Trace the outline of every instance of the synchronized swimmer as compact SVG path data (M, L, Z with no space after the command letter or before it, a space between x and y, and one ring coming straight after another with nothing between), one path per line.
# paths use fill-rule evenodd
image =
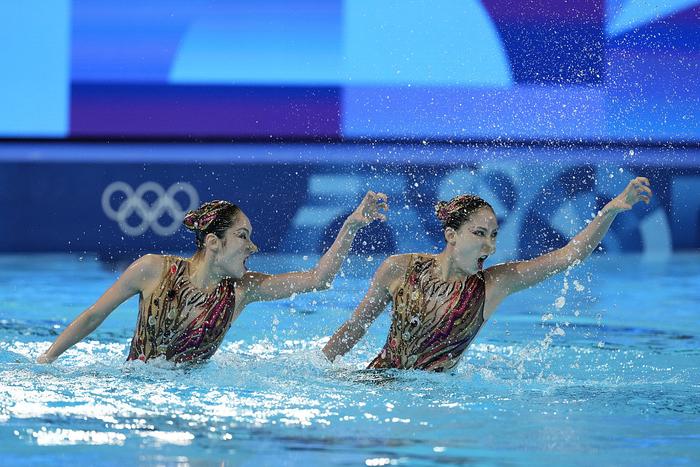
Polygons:
M652 193L647 178L637 177L602 209L595 218L564 247L527 261L508 262L483 269L484 260L495 252L498 226L494 210L486 201L476 195L462 195L436 205L436 214L443 227L446 246L438 255L419 253L390 256L377 270L365 296L352 315L333 335L322 350L330 362L349 351L364 335L371 324L389 303L393 303L392 321L385 346L367 367L444 371L453 368L498 305L509 295L530 287L588 257L604 237L616 216L641 201L649 203ZM375 220L386 221L387 197L381 193L368 192L361 203L345 222L333 244L312 270L272 275L248 271L244 261L258 249L251 241L252 228L247 217L236 205L223 201L210 202L187 214L183 222L196 236L197 251L191 259L162 255L146 255L135 261L97 302L76 318L37 361L49 364L70 347L94 331L117 306L136 293L140 295L138 321L127 360L162 358L175 363L205 361L215 353L232 323L248 303L286 298L293 294L328 288L349 251L357 231Z
M622 193L608 203L589 224L564 247L527 261L507 262L482 270L485 259L495 252L498 226L493 207L476 195L462 195L436 205L436 214L443 227L446 246L440 254L404 254L389 257L378 269L365 296L351 317L336 331L322 351L330 361L349 351L362 337L370 325L389 303L393 303L392 321L385 345L377 357L370 362L369 368L382 369L389 368L445 371L454 367L484 324L507 296L530 287L588 257L602 240L616 216L641 200L648 204L652 194L648 179L640 177L631 181Z
M76 318L59 336L50 348L37 359L38 363L50 363L73 345L94 331L115 308L134 295L139 294L139 315L127 360L162 358L175 363L205 361L215 353L231 325L246 305L253 302L282 299L298 293L327 289L339 270L359 230L375 220L385 221L388 207L386 194L369 192L344 223L334 242L312 270L270 275L246 270L246 259L259 250L251 239L252 227L248 217L234 204L224 201L212 201L187 214L183 222L186 227L195 233L197 252L189 259L171 256L150 254L137 259L95 303Z

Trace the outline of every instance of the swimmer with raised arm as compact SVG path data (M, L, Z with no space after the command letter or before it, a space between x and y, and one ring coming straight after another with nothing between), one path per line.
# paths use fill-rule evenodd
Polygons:
M389 303L393 302L392 320L387 340L379 355L369 363L369 368L378 369L394 368L444 371L455 367L464 352L503 299L516 292L530 287L588 257L602 240L616 216L621 212L631 209L640 200L648 204L652 193L647 178L640 177L631 181L622 193L608 203L589 224L565 246L530 260L504 263L483 270L483 264L487 257L495 252L498 226L493 207L477 196L465 194L437 204L436 214L443 227L446 246L440 254L404 254L389 257L378 269L365 296L351 317L337 330L322 350L330 362L349 351L363 336L370 325Z
M133 295L139 294L139 313L127 360L162 358L172 362L201 362L211 357L219 347L228 329L246 305L252 302L282 299L297 293L327 289L339 270L350 249L358 230L375 220L386 221L387 197L381 193L368 192L360 204L346 220L333 244L312 270L270 275L247 270L245 262L258 249L251 239L252 229L249 219L237 206L225 201L214 201L203 204L198 210L189 212L182 223L195 234L197 251L192 258L150 254L137 259L100 298L97 302L82 313L62 332L50 348L37 359L38 363L50 363L73 345L94 331L115 308Z

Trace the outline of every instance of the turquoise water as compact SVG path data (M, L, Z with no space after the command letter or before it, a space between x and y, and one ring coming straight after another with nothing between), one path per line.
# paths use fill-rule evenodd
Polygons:
M402 465L474 464L513 465L552 463L559 465L684 465L700 463L700 327L697 309L700 302L700 255L677 255L656 262L633 256L603 256L508 299L483 329L453 374L434 374L412 371L373 373L362 370L383 344L389 321L388 312L378 319L364 340L338 364L328 364L319 353L322 345L358 302L379 259L354 258L329 291L249 306L231 329L223 345L209 364L189 369L124 361L138 311L135 299L123 304L95 333L48 367L32 363L72 318L95 300L117 275L91 258L65 255L35 256L0 256L0 457L5 465L65 464L104 465ZM250 262L253 269L274 272L311 266L314 258L259 256Z

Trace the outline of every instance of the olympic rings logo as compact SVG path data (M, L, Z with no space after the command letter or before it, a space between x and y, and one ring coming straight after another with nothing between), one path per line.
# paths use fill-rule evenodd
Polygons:
M166 190L160 184L151 181L142 184L135 190L127 183L120 181L116 181L107 186L102 195L101 201L103 210L107 217L117 222L123 233L130 236L140 236L150 228L158 235L167 236L174 234L178 229L187 211L197 208L199 204L199 197L197 191L191 184L184 182L175 183ZM183 207L175 197L180 191L184 193L189 201L189 206ZM155 202L149 203L144 196L150 193L155 194ZM114 208L112 202L115 195L124 199ZM161 223L161 219L166 212L170 218L170 222ZM140 218L139 224L133 225L128 221Z

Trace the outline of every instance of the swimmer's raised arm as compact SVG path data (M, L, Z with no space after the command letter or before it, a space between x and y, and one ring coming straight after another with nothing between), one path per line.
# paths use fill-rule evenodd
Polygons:
M486 286L486 301L484 309L484 318L488 319L496 307L504 298L513 293L530 287L588 257L599 244L609 229L616 216L621 212L631 209L633 205L640 201L649 202L652 192L649 186L649 180L643 177L639 177L632 180L622 192L605 206L590 223L569 242L566 246L530 260L525 261L505 263L488 268L485 272Z
M94 331L115 308L132 296L142 291L162 274L164 258L157 255L146 255L133 262L113 285L91 306L78 316L59 336L47 351L37 358L37 363L51 363L66 350Z
M386 194L369 191L365 196L362 201L352 214L347 218L333 244L320 259L316 266L310 270L271 275L254 272L247 273L243 279L243 285L245 292L244 299L245 303L257 301L275 300L288 297L296 293L327 289L337 274L351 247L354 239L359 230L375 220L385 221L388 208Z
M375 274L372 280L368 291L352 315L333 335L323 349L324 354L332 363L338 355L343 355L353 348L364 335L371 324L381 313L392 300L392 291L399 280L404 277L411 255L398 255L391 257L384 261Z

